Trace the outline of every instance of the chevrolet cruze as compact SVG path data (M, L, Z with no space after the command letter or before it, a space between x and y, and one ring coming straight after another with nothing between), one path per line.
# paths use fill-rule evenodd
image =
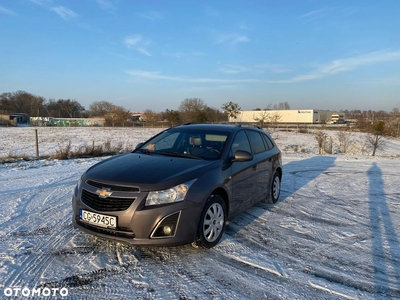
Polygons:
M170 128L139 144L134 151L109 158L89 168L81 177L76 187L72 198L73 214L73 225L86 233L135 245L178 245L191 243L195 246L210 248L217 244L223 234L225 226L229 218L260 201L277 202L279 197L282 175L282 164L281 153L270 135L260 128L246 127L239 125L188 124Z

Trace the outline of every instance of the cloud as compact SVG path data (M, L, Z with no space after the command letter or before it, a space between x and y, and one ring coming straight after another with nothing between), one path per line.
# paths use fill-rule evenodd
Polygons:
M164 75L160 72L156 72L137 70L125 70L126 73L134 77L149 80L162 80L192 83L219 83L224 85L244 83L262 83L267 84L290 83L294 83L314 80L328 76L344 72L348 72L360 67L380 63L395 61L400 61L400 51L391 51L383 50L381 51L373 52L363 55L355 56L343 59L338 59L326 64L321 65L310 72L306 74L302 74L288 79L280 80L264 80L253 78L230 79L222 78L193 77L181 76L172 76ZM228 74L234 74L235 70L240 71L248 70L244 67L232 65L224 65Z
M209 78L183 77L181 76L170 76L162 75L161 72L156 72L137 70L126 70L125 72L130 75L136 77L144 79L153 80L160 80L177 81L181 82L202 83L244 83L259 82L263 82L256 79L231 79Z
M184 52L178 51L176 52L164 52L163 55L169 57L173 57L178 59L182 59L189 60L190 58L202 56L206 55L202 52L195 52L197 51L189 52Z
M78 17L78 14L77 14L73 11L69 9L62 6L58 6L56 7L52 7L51 10L52 10L58 14L59 16L65 20L73 19L74 18Z
M281 65L277 64L262 64L260 65L255 65L254 68L261 70L267 70L274 73L284 73L291 72L291 70Z
M219 71L226 74L237 74L249 71L249 69L245 67L236 65L234 65L227 64L220 68L219 67Z
M115 5L109 0L96 0L96 1L101 9L110 12L115 12L117 9Z
M248 42L251 40L245 35L243 35L235 33L230 33L228 34L217 34L216 38L215 39L215 44L228 43L226 44L234 45L239 43L243 43Z
M141 35L135 34L125 37L125 38L123 42L125 46L129 49L134 49L139 52L147 56L152 56L147 49L148 45L150 45L150 41L148 40L144 40Z
M304 24L308 23L323 17L325 16L328 9L326 8L322 8L320 9L314 10L307 13L301 16L300 17L300 18L305 20Z
M0 6L0 13L3 13L4 14L16 16L18 14L13 11L6 8L2 6Z
M149 11L151 12L139 14L140 17L147 19L154 22L154 21L158 20L163 19L162 15L158 12L154 11Z
M321 65L317 68L309 73L300 75L287 80L281 81L283 83L290 83L306 81L312 80L344 72L348 72L363 66L393 61L400 61L400 51L391 51L383 50L381 51L373 52L363 55L351 57L343 59L338 59L326 64Z

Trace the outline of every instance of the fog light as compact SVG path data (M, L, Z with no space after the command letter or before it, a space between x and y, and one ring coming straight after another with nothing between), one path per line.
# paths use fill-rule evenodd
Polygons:
M163 229L163 234L167 236L171 234L172 230L173 229L169 226L164 226Z
M182 211L177 211L179 212L176 212L166 216L160 221L158 223L155 227L150 236L150 238L172 238L175 236L177 229L181 212Z

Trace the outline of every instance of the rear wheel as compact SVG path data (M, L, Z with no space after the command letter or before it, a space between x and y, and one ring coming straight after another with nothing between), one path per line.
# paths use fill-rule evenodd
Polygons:
M280 194L281 184L281 179L278 172L276 171L275 171L272 179L270 192L266 200L267 203L269 203L273 204L277 202L279 198Z
M226 208L225 204L223 200L220 196L216 195L212 195L208 200L203 210L200 221L198 229L198 238L195 245L206 248L212 248L218 243L222 236L225 228L226 218Z

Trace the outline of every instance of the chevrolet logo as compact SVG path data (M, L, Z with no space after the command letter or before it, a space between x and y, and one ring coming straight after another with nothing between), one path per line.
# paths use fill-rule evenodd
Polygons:
M110 189L103 188L100 190L101 189L97 190L96 191L95 193L99 195L100 198L106 198L111 196L112 195L112 191L111 193Z

